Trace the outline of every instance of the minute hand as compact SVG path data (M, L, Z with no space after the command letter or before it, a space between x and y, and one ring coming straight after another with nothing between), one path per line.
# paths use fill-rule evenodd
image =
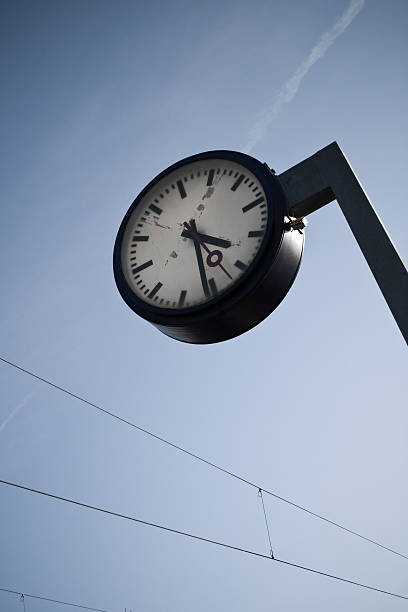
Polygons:
M201 242L224 248L229 248L231 245L231 241L205 234L199 233L197 232L196 236L198 237ZM192 233L186 229L181 234L182 237L193 238Z

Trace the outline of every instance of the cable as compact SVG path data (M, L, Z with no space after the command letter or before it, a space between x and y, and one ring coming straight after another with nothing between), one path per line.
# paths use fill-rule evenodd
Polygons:
M270 550L270 555L272 559L274 558L274 554L272 546L270 532L267 517L266 511L265 507L262 493L262 489L259 489L258 494L261 500L263 511L266 526L267 534L269 542Z
M59 604L64 605L90 610L97 612L108 612L108 611L86 606L58 600L53 599L42 596L35 595L26 593L21 593L21 591L17 591L3 588L0 588L0 591L16 594L23 598L28 597L36 599L43 600Z
M310 515L336 527L350 534L360 538L392 553L408 560L408 556L361 534L325 517L324 516L281 496L222 467L146 429L70 391L16 364L0 356L1 361L38 380L68 395L133 428L209 466L225 474L259 490L261 488L263 492Z
M34 493L100 512L120 518L180 535L201 541L209 543L255 556L274 561L306 571L317 574L367 589L379 592L388 595L406 600L408 600L408 596L398 594L344 578L321 571L280 559L271 557L265 554L232 545L193 534L133 517L75 500L63 497L19 484L0 479L0 483Z

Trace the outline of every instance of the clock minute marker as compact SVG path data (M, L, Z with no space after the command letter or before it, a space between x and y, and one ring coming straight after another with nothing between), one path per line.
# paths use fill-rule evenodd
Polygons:
M262 237L264 235L264 231L262 230L258 230L254 231L249 231L248 236L249 237Z
M182 290L180 294L180 296L178 302L178 306L179 308L183 307L187 293L187 291L186 290Z
M264 197L261 197L248 204L242 208L242 212L245 213L255 207L264 202Z
M232 192L233 191L236 191L242 182L244 178L245 178L243 174L241 174L231 187Z
M163 210L154 204L150 204L149 209L151 210L158 215L161 215Z
M137 235L132 238L132 242L144 241L148 241L149 240L149 236L147 234L146 236L142 235Z
M244 270L248 267L243 262L238 259L234 264L237 268L241 270Z
M209 172L207 180L207 186L212 186L214 177L215 171L214 169L210 169Z
M148 295L148 298L153 298L163 285L161 282L158 282L153 289L152 289Z
M180 180L179 179L176 183L177 186L180 194L180 197L183 199L187 197L187 196L183 182Z
M153 265L153 262L154 261L150 260L132 269L132 271L133 275L137 274L141 271Z

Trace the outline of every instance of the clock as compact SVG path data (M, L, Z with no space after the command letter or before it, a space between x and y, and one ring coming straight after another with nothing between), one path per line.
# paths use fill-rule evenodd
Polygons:
M298 271L303 251L304 236L302 231L294 228L287 216L286 200L279 182L267 165L246 154L220 150L201 153L182 160L169 167L152 180L135 199L121 223L115 243L113 263L115 280L122 298L133 311L169 336L189 343L212 343L230 339L254 327L276 308L288 291Z

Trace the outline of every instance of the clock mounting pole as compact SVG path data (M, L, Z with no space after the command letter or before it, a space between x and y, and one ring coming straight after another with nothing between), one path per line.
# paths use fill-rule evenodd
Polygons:
M279 175L276 175L286 195L288 202L288 214L295 219L300 219L324 206L334 200L337 201L348 223L403 336L408 344L408 272L393 243L348 161L337 142L333 142L313 155Z

